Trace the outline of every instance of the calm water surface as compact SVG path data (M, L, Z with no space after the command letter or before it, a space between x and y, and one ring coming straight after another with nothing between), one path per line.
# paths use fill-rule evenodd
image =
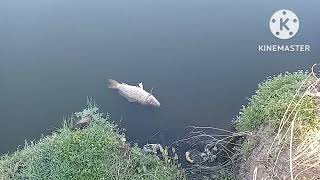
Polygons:
M41 134L48 134L61 124L63 118L84 108L88 97L93 97L103 112L109 112L112 119L127 129L128 140L142 144L148 141L160 142L167 144L186 134L185 127L189 125L210 126L231 129L231 121L237 114L242 105L266 76L286 71L295 71L299 69L307 69L313 64L320 61L320 32L320 1L315 0L305 1L261 1L247 0L239 2L232 1L196 0L185 1L179 0L166 0L156 1L138 0L134 1L84 0L71 1L59 0L31 0L27 1L5 0L0 2L0 153L11 152L26 140L39 139ZM142 82L147 90L153 89L154 94L161 103L161 108L155 110L128 103L125 99L107 88L105 83L108 77L131 84ZM273 12L284 8L293 10L300 18L300 31L293 39L281 41L271 35L268 24ZM258 44L280 44L310 44L313 51L304 53L257 53Z

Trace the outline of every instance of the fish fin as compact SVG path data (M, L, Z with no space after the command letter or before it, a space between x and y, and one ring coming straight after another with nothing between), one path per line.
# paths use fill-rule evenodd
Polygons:
M108 79L108 88L115 89L119 88L118 87L119 82L118 84L118 82L112 79Z
M144 89L142 82L141 82L138 84L141 89Z
M135 100L128 97L124 96L129 102L135 102Z
M128 98L126 99L130 102L136 102L134 100Z
M129 101L130 102L135 102L135 100L125 95L123 92L119 91L119 94Z

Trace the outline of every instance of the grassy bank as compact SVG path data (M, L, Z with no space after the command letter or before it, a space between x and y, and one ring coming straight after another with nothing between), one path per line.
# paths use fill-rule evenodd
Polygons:
M0 180L6 180L10 179L19 180L42 180L46 179L63 180L96 180L100 179L111 180L136 180L140 179L149 180L178 180L185 179L184 174L175 164L163 161L156 156L146 155L138 147L130 145L124 142L124 134L121 133L115 124L111 123L109 118L98 112L98 108L91 103L88 108L66 120L64 124L50 135L42 138L37 142L30 142L22 149L10 155L5 155L0 158ZM75 119L80 119L88 115L92 117L92 121L86 129L80 130L71 130L71 125Z
M299 109L293 109L293 107L289 107L289 103L297 104L301 105L298 119L302 119L310 125L314 125L315 116L314 111L309 110L315 108L315 104L311 97L307 96L303 97L301 101L299 96L295 96L299 88L304 81L308 76L308 74L304 72L297 72L295 73L288 73L277 75L279 76L270 77L264 82L258 85L258 88L255 95L250 98L248 105L242 108L239 115L236 120L235 127L237 131L252 131L257 129L262 124L268 123L275 129L279 127L282 118L286 111L296 111Z
M242 108L239 115L235 120L235 127L238 132L249 131L253 134L248 137L241 146L239 152L242 163L239 174L240 179L252 179L253 177L259 179L265 178L270 179L313 179L320 178L320 159L319 155L320 145L320 137L319 97L311 95L318 91L319 87L319 81L314 72L309 73L303 72L298 72L294 73L287 73L268 78L265 82L259 84L256 94L251 97L248 104Z

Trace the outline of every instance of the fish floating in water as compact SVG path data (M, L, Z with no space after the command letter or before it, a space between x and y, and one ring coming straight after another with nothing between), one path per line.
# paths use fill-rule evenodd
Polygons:
M123 83L120 83L114 80L110 79L108 81L108 88L114 89L118 90L119 94L126 98L129 102L134 102L144 105L156 107L160 107L160 103L159 102L152 94L148 92L143 89L143 84L141 83L140 82L138 86L134 86Z

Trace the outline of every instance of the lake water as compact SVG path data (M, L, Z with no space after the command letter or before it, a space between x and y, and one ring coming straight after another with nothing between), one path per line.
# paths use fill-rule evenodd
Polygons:
M188 1L174 0L149 1L145 0L128 1L88 0L67 1L63 0L31 0L27 1L5 0L0 2L0 153L11 152L26 140L40 139L41 134L48 134L62 123L63 118L86 107L87 97L92 97L99 106L101 111L110 113L112 119L126 129L130 141L142 144L149 141L167 144L186 135L185 127L190 125L212 126L231 130L231 120L237 115L242 104L247 104L246 98L251 96L259 83L268 76L282 72L310 68L312 64L320 61L320 0L302 1L256 1L252 0L234 1L192 0ZM148 91L153 88L153 94L160 100L161 108L152 109L127 102L124 98L105 86L108 78L132 84L142 82ZM290 40L280 40L274 37L269 29L269 20L274 11L284 8L291 9L298 15L300 22L300 29L298 34ZM312 52L293 53L257 52L258 44L310 44Z

